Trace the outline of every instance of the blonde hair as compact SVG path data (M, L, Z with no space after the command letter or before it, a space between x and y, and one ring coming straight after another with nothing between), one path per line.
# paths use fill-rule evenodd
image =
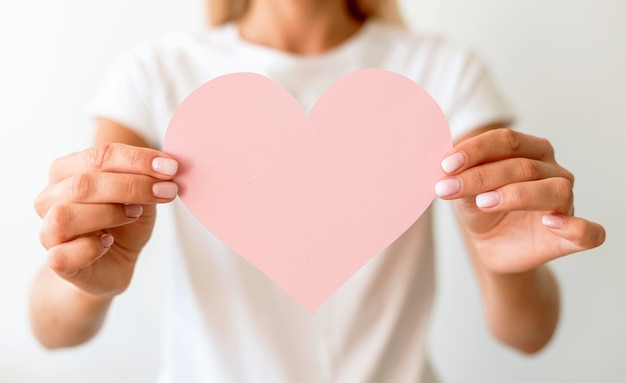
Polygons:
M393 24L400 25L404 24L396 0L348 0L348 6L349 10L357 19L364 20L370 18L375 18L381 21ZM221 25L239 18L245 13L248 4L248 0L206 0L209 24L213 26Z

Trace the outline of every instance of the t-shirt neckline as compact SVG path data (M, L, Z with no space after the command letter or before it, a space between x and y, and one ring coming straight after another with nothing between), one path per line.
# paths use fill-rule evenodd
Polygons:
M260 55L272 57L275 60L300 64L324 62L330 60L334 60L338 57L348 55L356 49L364 44L368 41L368 37L377 22L372 19L368 19L363 24L354 34L339 44L329 49L322 53L313 55L302 55L288 52L275 48L251 42L245 39L240 35L238 24L234 21L228 23L224 25L225 32L229 35L234 45L244 53L252 54L256 56Z

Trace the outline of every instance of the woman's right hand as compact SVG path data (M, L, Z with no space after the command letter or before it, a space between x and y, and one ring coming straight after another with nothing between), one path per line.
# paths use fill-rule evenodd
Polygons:
M139 253L148 240L153 230L156 213L156 204L172 201L177 196L178 188L172 180L177 170L177 162L164 153L151 149L122 144L104 144L54 160L49 172L49 181L45 190L36 198L35 209L43 221L40 237L41 242L48 252L48 265L58 275L86 293L102 296L114 296L125 290L129 285Z

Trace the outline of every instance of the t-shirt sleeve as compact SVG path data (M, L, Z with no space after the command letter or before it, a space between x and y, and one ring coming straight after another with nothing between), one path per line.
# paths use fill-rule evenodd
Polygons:
M112 63L106 71L94 96L90 101L87 108L87 113L90 118L106 118L116 122L130 129L140 136L152 147L158 147L158 138L155 132L155 125L152 108L151 96L153 92L149 74L143 57L136 52L128 52L118 56Z
M476 53L467 53L457 68L456 82L454 81L454 89L449 110L447 116L453 139L457 139L478 128L493 124L500 123L510 126L514 119L513 113L497 88L487 67Z

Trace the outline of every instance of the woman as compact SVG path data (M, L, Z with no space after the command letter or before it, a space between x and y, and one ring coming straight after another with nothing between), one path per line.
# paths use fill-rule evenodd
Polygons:
M555 162L552 147L546 140L505 129L511 119L479 59L468 50L432 36L412 34L400 27L397 9L392 1L285 0L209 1L216 27L200 36L172 38L156 48L143 49L123 57L113 68L93 105L98 121L95 147L59 159L51 165L49 185L36 200L36 210L43 219L41 242L48 251L48 264L34 281L31 299L32 328L46 347L67 347L85 342L98 332L113 298L128 288L138 255L150 237L155 220L156 205L173 201L177 193L175 159L158 150L170 117L181 100L200 84L224 73L245 71L262 73L283 85L306 109L338 78L358 68L378 67L402 73L425 87L446 113L456 145L441 161L447 175L435 187L441 199L452 200L479 280L490 327L497 339L528 354L539 350L549 341L557 324L559 307L557 283L545 263L555 258L600 245L605 237L601 225L573 216L573 175ZM336 292L313 317L265 277L203 229L176 201L172 209L178 232L178 249L171 254L166 318L165 357L160 382L434 382L424 351L426 325L433 298L433 257L430 215L427 211L412 227Z

